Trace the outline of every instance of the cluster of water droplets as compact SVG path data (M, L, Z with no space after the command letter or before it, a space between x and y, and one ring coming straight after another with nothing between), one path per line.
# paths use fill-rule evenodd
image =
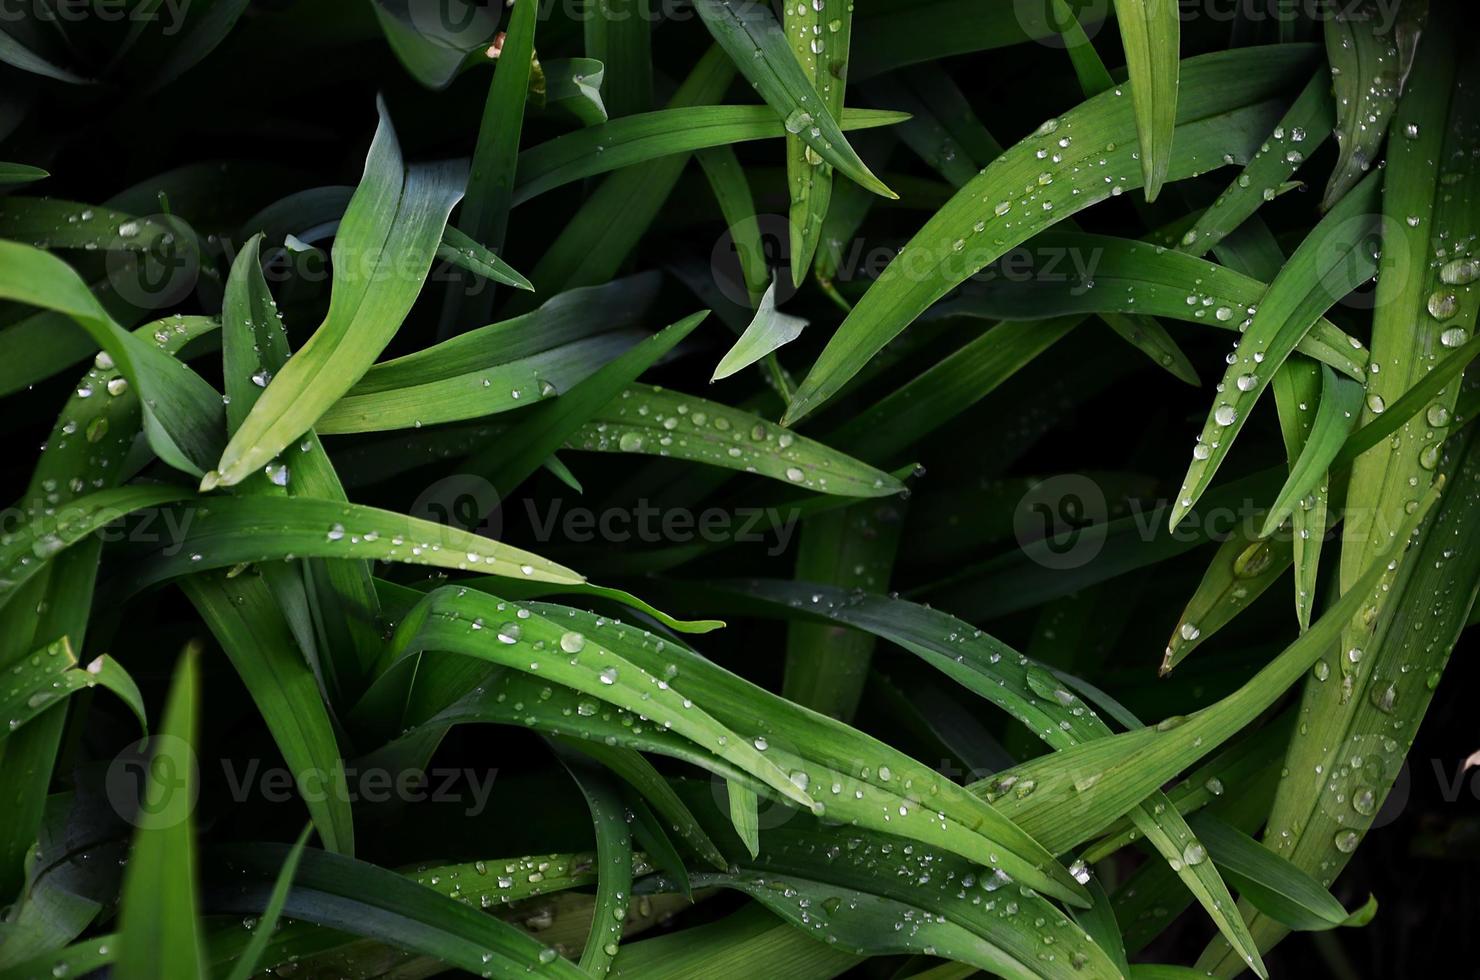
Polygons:
M571 440L574 447L594 451L674 455L767 476L821 491L829 487L829 459L787 429L715 403L671 395L657 388L635 386L626 388L601 419L586 423Z

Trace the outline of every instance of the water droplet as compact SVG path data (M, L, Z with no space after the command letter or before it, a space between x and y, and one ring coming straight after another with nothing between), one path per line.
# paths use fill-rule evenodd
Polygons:
M1449 319L1455 315L1459 308L1459 300L1455 291L1439 289L1430 294L1427 301L1427 309L1431 316L1439 320Z
M1450 261L1441 267L1439 274L1441 282L1451 285L1465 285L1471 283L1480 278L1480 259L1474 258L1463 258Z
M798 134L813 124L813 117L807 112L799 108L794 110L785 118L784 125L787 132L794 134Z

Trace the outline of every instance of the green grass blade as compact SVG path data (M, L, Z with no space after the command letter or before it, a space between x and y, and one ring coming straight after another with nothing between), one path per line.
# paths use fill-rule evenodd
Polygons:
M1309 627L1316 598L1316 587L1325 533L1329 524L1328 515L1330 492L1330 471L1317 476L1309 491L1290 512L1292 553L1295 570L1294 579L1296 615L1301 630ZM1320 396L1324 367L1291 358L1276 372L1271 384L1288 462L1292 468L1297 463L1305 448L1321 404ZM1337 390L1348 391L1344 384Z
M1321 146L1332 130L1334 111L1328 78L1318 73L1299 95L1259 150L1235 179L1202 213L1180 241L1178 248L1200 255L1205 254L1240 226L1264 204L1274 199L1297 168Z
M706 148L787 135L789 131L768 106L695 105L662 109L621 118L560 136L520 153L519 178L513 193L513 204L520 205L541 194L582 179L659 158ZM887 110L847 109L839 116L842 130L868 129L894 125L906 118L902 113Z
M1265 282L1244 272L1175 251L1128 239L1052 230L1033 237L1030 251L1044 262L1044 274L1008 284L994 279L965 288L958 298L939 304L931 315L965 314L1017 320L1090 313L1140 312L1233 332L1244 330L1268 288ZM1322 317L1299 340L1296 350L1360 381L1366 377L1368 355L1361 343ZM1060 255L1094 255L1093 271L1047 267ZM1019 265L1017 274L1036 271L1038 258L1030 265Z
M1193 457L1169 519L1173 529L1204 492L1252 412L1255 401L1268 385L1274 372L1296 348L1300 340L1330 306L1375 273L1379 249L1372 236L1381 175L1373 174L1326 216L1296 250L1264 295L1226 370L1215 401L1193 451Z
M1336 109L1335 134L1340 155L1323 196L1322 209L1330 209L1363 177L1378 158L1378 152L1387 133L1406 74L1399 64L1399 49L1393 42L1394 17L1382 15L1375 0L1365 0L1349 9L1335 10L1325 19L1324 37Z
M540 290L550 294L572 287L600 284L614 277L640 238L646 232L678 180L688 160L680 154L657 159L648 166L619 171L606 179L590 196L539 261L530 276ZM733 79L735 70L719 46L710 46L670 100L668 109L708 105L721 98ZM520 308L516 296L512 308Z
M752 307L758 306L773 280L760 231L754 198L744 169L731 147L715 147L695 152L695 158L703 170L722 213Z
M507 331L492 332L486 337L491 346L480 350L465 346L452 354L462 362L460 373L438 378L432 373L441 352L434 348L377 366L389 369L370 372L324 413L316 429L326 435L417 428L421 426L475 419L528 407L575 388L640 341L642 335L629 330L619 330L575 340L508 361ZM392 378L406 378L409 384L397 385Z
M1015 979L1074 975L1066 972L1040 972L950 920L923 914L906 902L784 874L743 872L731 875L700 874L695 879L702 885L716 885L745 893L794 926L826 936L827 941L853 953L865 956L927 954L965 963L997 976ZM829 909L824 923L813 908ZM892 928L898 922L911 922L910 928L898 930Z
M783 4L782 27L797 60L832 118L841 118L845 93L853 10L851 0L822 0L822 4L804 3ZM799 285L815 254L832 194L832 169L798 133L788 133L786 140L786 161L790 227L790 262L792 282Z
M103 400L92 396L123 376L114 368L93 364L73 390L54 423L17 511L36 515L55 510L95 489L109 489L125 476L124 465L142 425L142 408L136 388ZM6 601L0 615L0 666L11 670L39 646L63 636L77 649L86 642L103 542L95 536L66 549L49 561ZM58 706L6 739L0 769L0 793L13 802L5 821L0 822L0 894L16 895L24 883L24 862L36 843L68 711ZM168 328L153 324L141 329L145 337L160 331L153 339L168 355L214 327L202 318L184 318ZM81 431L83 439L68 437Z
M789 583L751 581L745 591L778 607L864 630L897 644L1003 709L1056 750L1110 737L1111 729L1048 670L993 638L948 615L901 600L857 592L848 593L803 582ZM1264 976L1256 947L1239 917L1232 915L1232 899L1216 872L1202 861L1207 856L1175 808L1167 805L1164 797L1155 792L1134 815L1138 830L1168 860L1226 934L1238 942L1254 970ZM996 781L988 795L989 802L1010 806L1004 801L1027 800L1037 792L1033 779ZM1050 847L1057 851L1075 842L1052 836Z
M1178 80L1180 64L1180 14L1176 0L1115 0L1116 17L1126 55L1141 161L1146 200L1154 201L1168 175L1177 116Z
M1158 725L1084 743L1022 765L986 783L982 789L989 792L1007 779L1034 781L1037 791L1025 797L1008 794L999 805L1020 823L1066 846L1086 838L1141 800L1176 773L1185 769L1253 720L1321 658L1374 591L1392 582L1394 570L1375 564L1351 591L1334 603L1316 623L1237 691L1194 714L1163 719ZM1396 558L1410 531L1419 524L1435 497L1432 493L1407 520L1395 547L1385 557Z
M1442 397L1446 389L1462 375L1467 365L1480 355L1480 337L1471 337L1450 354L1444 356L1385 410L1374 417L1369 413L1365 415L1366 422L1350 436L1333 462L1333 469L1350 465L1362 455L1375 447L1422 412L1429 425L1446 429L1474 417L1473 411L1463 411L1463 395L1455 399L1453 412L1448 406L1448 400Z
M902 753L855 730L755 686L668 640L591 615L560 607L543 607L644 668L650 675L668 674L686 694L751 743L765 746L764 753L789 774L795 788L804 784L819 792L828 817L886 833L902 833L983 864L998 866L1022 883L1075 904L1086 903L1076 881L1033 841L999 818L989 806ZM583 738L617 739L619 744L685 759L726 779L743 782L745 771L652 725L634 733L633 719L582 710L576 698L563 705L551 705L539 725L569 725L568 733ZM478 715L496 711L507 718L510 694L482 696ZM923 813L916 793L903 791L905 781L923 787L935 818L923 822L909 819ZM781 800L789 797L756 780L750 788ZM456 717L450 710L429 725ZM534 705L526 698L525 716ZM872 761L860 769L859 759Z
M7 162L0 162L0 186L13 186L40 181L50 176L49 172L40 168L24 164Z
M297 557L391 561L462 571L474 571L524 580L577 583L583 580L579 574L535 554L457 528L368 506L307 497L272 498L244 496L186 502L175 513L162 517L182 529L178 539L160 544L145 544L139 552L126 587L135 590L189 572ZM99 501L115 517L121 504ZM157 503L162 494L156 490L145 505Z
M938 942L936 955L979 965L998 975L1017 978L1066 978L1090 975L1111 978L1120 976L1107 957L1079 927L1036 894L939 848L918 845L904 854L888 835L861 831L836 853L829 849L826 836L812 821L798 820L763 832L759 858L736 855L737 869L729 876L697 875L694 883L737 887L760 899L768 891L774 900L765 902L774 912L824 938L836 931L843 946L858 951L927 951L931 942L913 943L908 934ZM951 927L934 933L913 927L932 922ZM763 880L784 882L782 889L764 889ZM1041 956L1044 946L1053 946L1053 956ZM897 931L891 923L901 921L908 924Z
M1135 122L1129 101L1110 90L1059 117L1045 122L1036 133L1006 151L937 212L894 259L850 313L803 382L785 417L789 423L803 418L840 388L884 345L957 284L1046 227L1118 192L1140 186L1141 170L1134 148ZM1224 158L1247 159L1270 126L1268 101L1304 70L1309 52L1292 46L1287 50L1235 51L1189 59L1182 69L1179 127L1167 179L1179 179L1223 165ZM1038 151L1059 157L1050 167L1037 156Z
M1437 552L1433 536L1452 517L1462 520L1473 452L1454 445L1449 455L1440 441L1450 433L1458 385L1452 382L1432 396L1433 420L1426 410L1410 417L1392 437L1380 441L1355 461L1349 483L1341 557L1341 584L1350 593L1385 560L1382 552L1439 470L1453 468L1454 483L1409 570L1399 570L1414 586L1364 595L1364 615L1349 624L1324 671L1331 680L1306 682L1303 704L1311 719L1308 738L1292 738L1285 763L1297 775L1321 766L1330 779L1282 779L1270 816L1265 843L1323 882L1345 865L1370 822L1370 815L1333 799L1338 792L1349 802L1358 788L1371 790L1375 806L1383 799L1431 696L1425 684L1403 683L1399 672L1405 663L1420 677L1437 677L1474 594L1446 576L1473 574ZM1452 24L1435 12L1395 116L1406 135L1389 143L1383 204L1386 228L1373 324L1373 353L1382 370L1369 379L1365 421L1380 417L1439 362L1447 331L1455 347L1473 331L1478 300L1470 289L1443 282L1433 242L1475 233L1480 187L1474 163L1475 106L1457 94L1475 82L1475 67L1463 59L1457 75ZM1264 943L1278 940L1284 929L1256 918L1253 927ZM1365 755L1383 761L1368 771L1352 765L1352 755ZM1428 624L1421 633L1406 624L1421 610ZM1216 964L1220 954L1210 949L1202 961Z
M5 731L0 731L0 742L75 692L100 685L113 691L126 703L147 732L147 719L139 690L130 675L115 661L106 655L96 658L83 667L79 663L66 637L47 645L11 668L9 686L0 697L0 718L6 718Z
M49 560L86 539L101 528L136 510L167 504L190 496L189 492L177 487L135 485L99 491L80 497L48 512L42 513L0 541L0 604L10 602L24 584L46 568Z
M657 296L658 277L652 273L558 294L532 312L471 330L436 345L374 365L321 417L317 429L325 433L374 431L474 418L522 407L569 390L634 343L637 335L623 331L636 326Z
M455 231L469 242L453 243L454 249L480 243L493 261L488 265L494 281L532 291L532 285L497 257L504 247L517 170L520 141L535 56L537 11L517 6L511 9L496 68L488 91L469 170L465 194L458 210ZM457 332L469 324L485 323L493 306L494 292L491 286L472 293L470 279L462 278L449 285L443 312L443 332Z
M602 80L606 105L611 117L620 117L649 110L653 95L653 66L650 40L653 24L649 0L597 0L582 18L585 54L603 65L606 73Z
M1261 911L1293 929L1320 930L1346 925L1363 925L1370 919L1376 907L1371 899L1359 912L1349 915L1339 902L1311 876L1214 815L1204 813L1194 818L1194 825L1214 861L1232 879L1242 895Z
M462 193L457 168L447 165L405 168L389 118L382 107L380 125L367 158L365 174L340 225L334 246L336 277L329 312L317 331L271 381L240 429L231 437L213 473L201 482L204 489L237 484L259 469L308 429L367 370L395 333L421 289L442 236L448 214Z
M892 502L867 503L819 514L807 520L802 526L794 574L797 581L875 592L886 591L904 523L900 506ZM876 641L867 633L803 622L788 623L785 670L781 693L790 700L846 722L852 720L869 678L869 667Z
M908 110L912 118L898 128L900 138L953 185L961 188L983 167L1002 154L1002 148L980 123L960 89L938 68L920 66L871 83L869 89L875 99ZM1117 333L1179 379L1196 386L1198 378L1190 362L1163 327L1149 316L1107 315L1101 318ZM1085 94L1091 96L1112 86L1108 83Z
M491 972L578 980L586 975L546 945L516 927L386 869L312 848L304 850L282 914L288 917L356 935L369 936L476 974ZM218 898L222 910L255 915L263 908L268 883L276 880L289 850L285 845L237 844L214 848L209 857L227 871L224 882L227 888Z
M730 820L735 832L752 858L760 853L758 799L755 792L738 781L730 780L726 784Z
M581 970L597 978L605 977L618 950L633 879L633 856L631 835L620 795L612 781L598 768L568 750L561 754L561 761L585 798L595 830L598 877L591 929L579 961Z
M685 337L707 317L707 311L694 314L670 325L640 342L604 365L567 393L535 407L511 430L508 444L512 449L496 446L474 457L468 465L473 472L486 473L501 494L508 495L542 465L543 460L563 447L600 408L613 400L644 371Z
M1061 40L1067 50L1082 90L1087 97L1096 95L1114 86L1114 80L1096 51L1076 13L1064 0L1051 0L1053 18Z
M610 117L601 95L606 66L600 61L589 57L542 60L532 86L542 86L543 103L537 106L546 111L557 110L575 118L583 127L605 123Z
M248 573L232 577L209 573L184 577L179 584L215 636L253 700L292 774L326 849L352 856L354 851L354 827L344 769L332 722L317 683L263 578Z
M443 241L438 247L436 256L477 275L525 291L533 291L534 287L524 276L510 266L493 251L450 225L444 230Z
M23 45L6 31L0 31L0 62L24 72L76 85L92 84L94 80L79 75L69 70L54 64Z
M1328 526L1329 482L1319 481L1290 516L1296 616L1301 630L1309 627L1317 594L1316 588L1324 537ZM1271 385L1287 460L1293 468L1305 446L1321 402L1322 368L1308 360L1289 358L1274 374ZM1221 260L1248 274L1268 280L1276 278L1286 259L1273 235L1257 218L1250 217L1237 230L1221 238L1214 246Z
M762 296L754 316L742 335L720 360L709 381L714 382L731 376L798 338L810 321L803 318L782 313L775 307L775 282L773 281Z
M417 8L413 0L373 0L371 8L390 48L407 72L421 84L434 90L447 87L467 65L484 57L484 49L494 38L498 20L497 14L480 8L444 8L436 12L429 12L429 8ZM462 24L455 23L456 19L466 17Z
M963 186L983 167L1002 154L1002 147L982 124L965 95L947 73L937 65L921 65L871 81L865 88L872 101L909 113L911 117L892 131L927 164L955 187Z
M198 650L187 647L177 666L155 745L151 745L150 771L139 811L133 818L137 827L121 893L118 955L112 974L123 980L141 980L162 976L199 977L206 976L197 890L195 835L191 820L197 776L194 754L199 711Z
M871 172L844 137L836 119L793 54L781 27L768 6L753 3L733 4L720 0L696 0L695 7L718 44L727 52L735 67L757 90L784 123L786 131L797 136L822 159L865 188L885 197L898 197Z
M900 493L905 487L894 476L752 414L722 404L651 386L632 384L601 409L590 414L565 443L571 449L604 452L639 453L679 458L767 477L819 493L858 497L881 497Z
M910 447L915 441L938 428L992 392L1083 322L1079 316L1001 323L979 335L835 430L828 439L864 459L891 459Z
M163 353L156 344L130 333L117 324L75 271L59 260L33 247L10 242L0 242L0 298L37 306L63 313L80 325L117 365L126 383L141 391L145 408L145 429L151 445L165 462L188 473L198 472L220 444L220 427L223 411L219 394L181 362Z
M1198 646L1245 610L1282 576L1293 560L1294 539L1291 535L1261 536L1256 522L1260 515L1255 513L1252 519L1241 519L1223 541L1183 611L1166 645L1158 673L1165 677ZM1318 539L1328 529L1323 525L1311 529Z
M752 903L721 920L625 945L614 964L610 976L622 980L685 980L701 973L715 980L742 980L759 974L775 980L820 980L837 976L856 965L860 957L813 938L777 918L760 906Z
M267 905L252 932L252 936L247 946L235 961L227 980L249 980L257 972L258 964L272 939L288 897L311 828L306 827L285 859L269 898Z
M667 823L668 827L698 855L719 870L724 870L726 866L724 858L690 809L663 776L639 753L633 750L607 745L604 741L566 738L561 742L592 757L623 780L645 799Z
M1321 781L1282 777L1263 844L1327 887L1350 858L1392 788L1439 677L1475 603L1480 571L1473 550L1453 546L1474 519L1480 476L1480 453L1472 433L1454 466L1452 483L1389 593L1392 598L1370 649L1361 658L1375 664L1358 694L1345 699L1335 670L1317 670L1330 681L1308 681L1300 711L1321 726L1312 734L1335 729L1344 739L1326 758L1330 768ZM1285 923L1255 915L1250 925L1262 942L1272 944L1286 932ZM1199 967L1224 973L1223 953L1215 944L1199 961ZM1292 739L1285 762L1299 761L1306 751L1304 739ZM1293 814L1307 814L1299 833L1281 834ZM1369 604L1376 593L1366 592Z
M1343 445L1361 409L1363 389L1353 382L1339 379L1328 367L1322 365L1322 380L1319 406L1299 456L1292 466L1290 475L1267 515L1259 536L1268 537L1291 515L1302 499L1310 495L1325 478L1331 463Z
M1155 363L1183 382L1195 386L1200 384L1196 371L1189 359L1166 330L1153 317L1141 316L1134 317L1116 313L1104 313L1100 317L1115 333L1144 353Z
M952 55L991 50L1035 41L1056 40L1061 27L1048 3L980 3L975 0L880 0L855 11L851 76L860 81L903 66L941 60ZM1085 28L1099 26L1107 9L1102 5L1091 8L1096 18L1085 23Z
M342 696L345 688L357 690L365 667L379 650L380 638L374 627L378 609L366 562L357 560L322 562L265 566L262 576L282 609L287 623L316 680L327 694ZM223 308L223 367L229 401L228 429L234 431L291 354L283 324L258 262L259 239L254 237L237 257L228 280ZM279 460L265 467L262 477L245 483L246 492L282 496L284 486L289 495L348 502L347 497L314 431L308 432L289 461ZM322 828L319 835L329 849L338 851L347 823L337 833Z
M506 607L495 597L447 587L431 594L402 624L392 644L393 661L429 649L443 650L481 658L523 671L533 671L584 694L644 714L743 769L800 805L811 807L812 798L749 742L739 737L701 708L700 702L690 702L670 686L659 687L658 678L604 646L596 638L551 619L531 614L502 622ZM528 659L538 641L541 649L559 649L561 653L542 661Z

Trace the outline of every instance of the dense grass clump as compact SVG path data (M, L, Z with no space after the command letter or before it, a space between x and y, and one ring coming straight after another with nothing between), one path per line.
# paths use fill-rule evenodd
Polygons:
M1205 5L1158 0L600 0L261 0L33 2L0 18L0 203L0 378L9 495L0 549L0 977L227 978L1094 978L1449 975L1473 944L1475 815L1463 807L1474 746L1468 679L1447 668L1480 589L1480 396L1471 362L1480 347L1480 70L1460 4L1411 0Z

